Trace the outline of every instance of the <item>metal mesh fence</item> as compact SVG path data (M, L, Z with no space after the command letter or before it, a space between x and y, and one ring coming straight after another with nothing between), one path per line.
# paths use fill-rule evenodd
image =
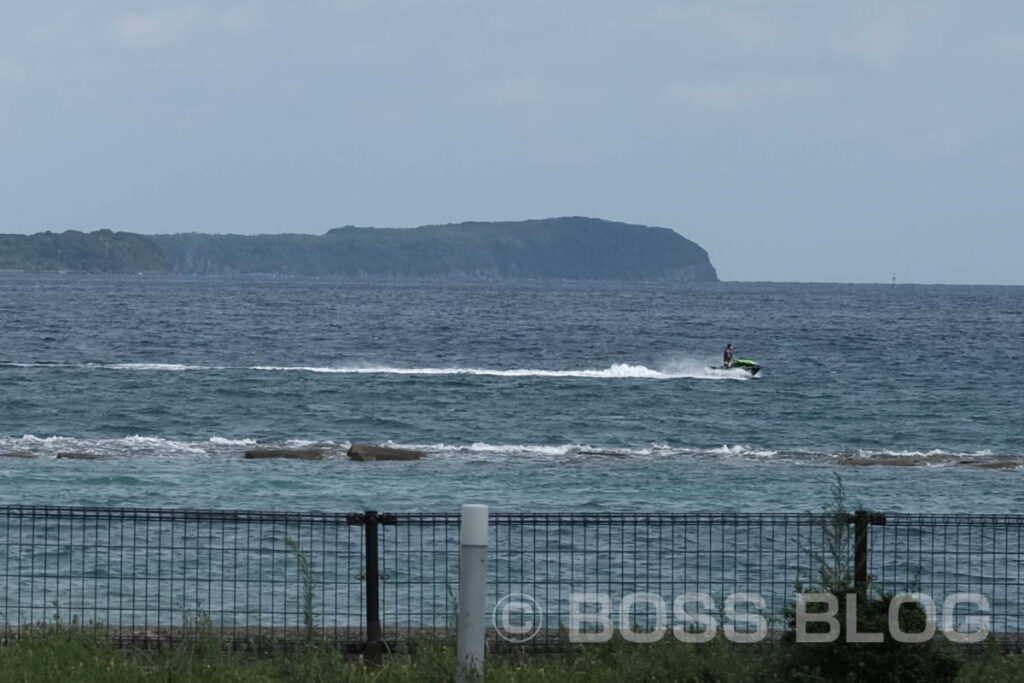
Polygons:
M119 642L169 644L205 629L213 629L232 642L285 641L305 637L309 618L321 629L319 637L361 640L363 586L359 578L364 561L361 528L349 525L346 515L191 510L40 507L0 507L0 623L7 632L39 622L100 626ZM304 579L301 567L303 562L316 569Z
M944 602L957 594L978 594L988 602L988 609L983 610L968 602L959 602L953 611L951 621L958 628L970 618L985 614L989 616L992 632L998 636L1005 647L1018 650L1024 647L1024 525L1024 515L940 515L888 514L885 526L872 528L868 562L874 585L878 590L890 593L911 590L932 596L939 618L945 615Z
M671 625L683 610L713 612L718 623L727 598L750 594L764 597L764 605L739 608L762 615L771 634L782 630L786 605L792 600L796 583L812 584L817 578L815 567L824 547L823 532L828 519L818 514L729 515L725 514L592 514L496 515L490 517L493 529L491 599L496 607L508 595L518 596L517 605L506 614L502 603L496 621L514 634L535 629L537 633L521 644L528 649L547 649L565 639L569 627L585 632L627 628L642 632L656 628L659 623ZM839 559L852 570L849 534L841 542L847 552ZM593 615L573 625L571 598L576 595L575 613ZM698 603L703 596L710 597L710 607Z
M392 648L402 649L408 641L454 639L459 575L459 533L460 519L458 514L395 514L394 525L382 525L380 546L381 566L381 615L383 640Z
M455 514L352 514L0 506L0 630L8 636L36 622L95 625L121 643L172 645L205 628L214 630L225 642L245 646L313 639L356 650L377 636L368 627L376 614L384 646L399 650L420 639L454 639L459 566L459 516ZM951 620L958 626L976 614L987 614L993 631L1010 647L1024 646L1022 578L1024 516L873 515L863 530L864 552L859 554L855 520L822 514L491 514L488 574L488 641L492 649L553 650L564 646L570 627L588 635L608 627L645 634L662 625L685 630L711 619L719 631L732 621L741 632L756 627L759 616L770 639L784 632L797 587L820 585L822 569L867 582L874 593L916 591L932 595L940 615L950 594L975 593L984 596L988 607L957 602ZM375 525L375 567L368 554L370 523ZM732 598L739 616L727 613Z

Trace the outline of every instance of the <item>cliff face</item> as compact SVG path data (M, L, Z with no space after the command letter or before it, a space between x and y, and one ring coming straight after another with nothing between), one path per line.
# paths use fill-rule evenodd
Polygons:
M296 235L267 235L253 236L190 234L154 237L174 272L202 274L272 273L303 275L336 275L358 277L489 278L516 279L582 279L718 281L706 250L671 230L584 218L558 218L515 222L454 224L405 229L337 228L322 236Z
M427 226L409 229L337 228L322 236L290 234L246 236L189 233L148 237L132 235L150 245L152 268L131 268L127 271L163 270L185 274L273 274L378 278L401 277L438 278L666 280L685 282L718 281L705 249L671 230L586 218L557 218L530 221ZM56 258L51 250L37 264L63 263L64 267L36 267L31 269L81 270L62 257ZM112 258L109 269L90 267L109 272L125 272L124 263ZM0 268L19 268L4 264L3 244L0 240ZM34 240L43 236L36 235L22 239ZM71 233L53 236L61 239Z

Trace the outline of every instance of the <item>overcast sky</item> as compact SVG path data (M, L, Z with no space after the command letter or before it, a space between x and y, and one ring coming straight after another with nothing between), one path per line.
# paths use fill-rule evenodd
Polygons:
M409 227L423 224L583 215L673 228L707 248L722 279L802 281L914 282L1024 284L1024 2L762 1L659 2L643 0L332 0L163 2L95 0L82 2L3 2L0 23L0 232L106 228L139 232L319 233L340 225Z

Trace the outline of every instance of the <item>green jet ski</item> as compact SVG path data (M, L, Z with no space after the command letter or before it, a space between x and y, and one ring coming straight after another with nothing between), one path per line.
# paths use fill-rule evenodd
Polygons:
M711 366L711 369L746 372L753 376L757 375L761 368L759 364L752 360L744 359L735 359L727 366L723 365L719 366Z

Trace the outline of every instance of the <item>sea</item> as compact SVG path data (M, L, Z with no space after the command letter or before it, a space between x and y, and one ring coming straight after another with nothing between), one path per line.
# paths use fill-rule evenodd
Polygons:
M918 513L1020 513L1024 500L1024 287L839 284L444 281L368 281L261 277L126 276L0 273L0 457L0 473L0 504L305 511L456 511L461 503L482 503L503 511L784 512L821 511L841 483L851 508ZM353 462L345 454L353 442L424 450L428 457L414 462ZM244 459L250 448L324 448L324 461ZM718 369L726 343L764 368L756 377ZM57 458L59 453L86 454L90 459Z

